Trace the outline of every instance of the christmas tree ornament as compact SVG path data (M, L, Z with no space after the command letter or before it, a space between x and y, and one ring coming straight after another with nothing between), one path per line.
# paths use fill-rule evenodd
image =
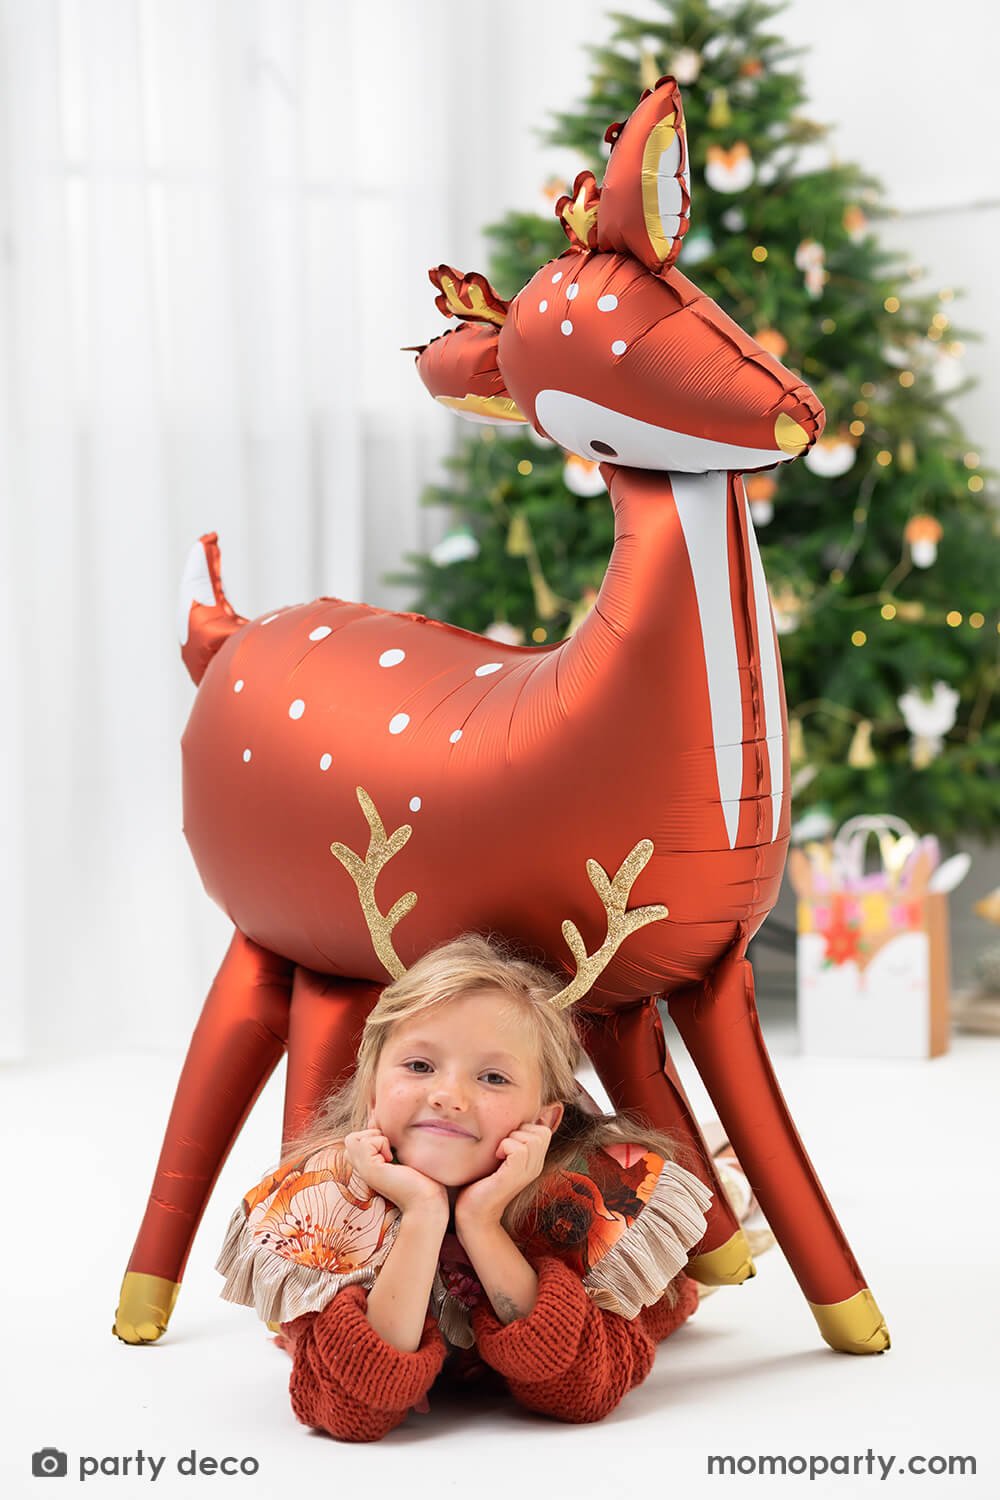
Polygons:
M842 429L839 433L823 436L806 456L806 465L812 473L825 478L839 477L850 470L855 463L857 451L857 440Z
M872 721L867 719L859 721L849 748L847 760L848 765L857 768L865 768L876 764L876 757L871 745Z
M761 346L780 361L787 352L788 348L787 340L778 330L771 328L757 330L756 337Z
M363 1022L383 986L431 949L460 933L493 930L565 975L553 1004L575 1005L582 1042L614 1104L678 1134L707 1189L706 1230L686 1266L705 1285L740 1283L753 1273L751 1251L669 1060L655 1001L662 996L828 1345L860 1355L888 1348L886 1325L803 1146L778 1086L758 1024L747 945L777 901L791 827L786 699L766 580L741 475L794 461L822 434L823 406L798 374L783 367L675 267L692 208L680 89L665 77L607 137L612 150L600 190L581 175L557 208L569 244L506 302L483 277L440 265L431 273L438 308L458 325L420 349L415 367L435 400L463 416L514 412L573 454L600 463L615 522L615 544L596 604L570 638L537 650L490 639L435 619L325 597L250 621L236 614L223 592L214 534L188 574L185 661L199 689L184 735L184 830L204 884L236 929L190 1046L115 1326L127 1342L151 1341L162 1333L210 1187L263 1084L288 1046L284 1140L310 1121L334 1081L350 1071ZM564 606L546 587L526 516L522 541L540 616Z
M680 86L694 84L698 77L702 66L702 58L700 53L691 47L681 47L672 55L670 66L670 71Z
M910 758L915 769L924 769L940 754L944 743L944 735L950 731L956 721L959 693L943 681L939 680L934 683L930 699L926 698L914 687L896 699L907 729L911 733Z
M725 211L722 216L722 221L725 227L733 233L740 233L746 228L746 217L742 210L734 207Z
M798 244L795 255L795 263L798 269L803 270L806 289L811 298L816 298L820 296L828 278L828 273L825 268L825 249L816 239L805 239Z
M769 524L774 515L773 499L777 486L774 480L766 473L758 473L749 476L745 482L746 491L755 525L760 526Z
M605 487L598 463L571 453L567 457L563 472L563 482L572 494L582 497L591 497L605 492Z
M698 231L685 237L682 252L682 257L684 264L692 267L700 263L715 253L715 247L710 235L703 231Z
M507 645L518 646L523 645L525 637L523 630L507 621L494 621L483 631L486 638L500 642Z
M850 204L845 207L842 218L843 227L848 234L853 243L858 243L866 237L868 220L858 204Z
M755 169L749 146L743 141L738 141L728 150L716 145L710 146L706 154L705 181L710 188L721 193L743 192L753 182Z
M445 536L430 549L430 556L435 565L443 567L475 558L480 550L478 541L468 526L458 526L446 532Z
M780 635L789 634L798 629L803 609L803 601L792 588L786 586L770 594L776 632Z
M528 556L532 550L532 544L529 525L523 511L519 509L512 514L506 541L506 551L509 556Z
M644 45L640 51L639 66L640 81L643 89L653 89L661 73L654 50Z
M943 534L943 528L936 518L926 514L911 516L904 529L904 541L908 545L914 565L921 568L927 568L933 565L937 558L937 548Z
M714 130L727 130L731 123L732 115L728 99L728 93L726 87L720 87L712 91L708 117L708 126Z

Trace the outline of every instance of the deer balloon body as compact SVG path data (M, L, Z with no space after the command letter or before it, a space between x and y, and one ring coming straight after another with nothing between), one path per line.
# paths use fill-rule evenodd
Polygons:
M776 902L791 828L787 720L776 633L741 473L789 461L821 434L823 410L807 386L745 334L673 266L690 218L689 174L680 92L665 78L609 136L613 147L602 188L585 172L557 207L571 244L506 304L481 276L437 268L438 306L460 325L416 352L419 375L439 402L479 422L525 423L583 458L600 460L615 514L615 545L596 604L569 639L540 649L506 645L425 617L324 598L247 622L225 601L214 534L195 549L182 592L183 656L199 688L183 741L185 831L207 891L234 920L234 936L191 1041L142 1227L125 1277L115 1330L127 1342L152 1342L166 1327L195 1232L218 1172L262 1087L287 1049L284 1140L302 1128L335 1081L352 1068L362 1023L384 985L427 949L468 930L497 930L568 973L560 1003L572 1003L580 1037L613 1103L683 1135L698 1152L714 1204L688 1272L707 1283L736 1283L754 1274L751 1257L666 1047L656 1001L665 1000L828 1344L859 1354L888 1348L886 1327L799 1139L772 1070L757 1020L746 945Z

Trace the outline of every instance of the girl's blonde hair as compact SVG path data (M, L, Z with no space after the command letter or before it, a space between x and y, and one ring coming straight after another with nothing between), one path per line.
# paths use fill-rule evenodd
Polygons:
M549 1002L564 986L566 979L521 956L509 939L468 932L425 953L399 979L387 984L365 1022L353 1074L335 1087L318 1108L307 1128L283 1145L281 1163L299 1160L366 1126L377 1068L386 1041L394 1025L484 988L498 989L521 1005L532 1026L541 1076L541 1106L559 1101L564 1106L563 1117L550 1142L543 1173L519 1193L505 1209L500 1223L512 1234L526 1227L533 1230L543 1176L606 1144L628 1141L640 1143L666 1160L675 1160L697 1173L697 1157L674 1134L654 1128L640 1113L628 1112L595 1115L582 1106L575 1073L585 1056L569 1006L561 1010Z

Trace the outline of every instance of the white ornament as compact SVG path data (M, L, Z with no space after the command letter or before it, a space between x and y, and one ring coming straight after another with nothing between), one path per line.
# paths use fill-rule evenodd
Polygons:
M686 236L682 242L682 246L679 258L684 264L694 266L712 255L715 249L714 244L709 234L702 230Z
M694 83L698 78L702 64L702 56L692 48L685 47L678 50L671 59L669 71L680 85L688 85Z
M916 538L910 542L911 555L914 565L923 568L927 568L933 565L937 559L937 543L930 538Z
M819 476L828 478L837 477L849 471L854 465L856 458L856 444L837 435L829 438L820 437L804 456L804 463L811 472Z
M469 528L461 527L448 532L430 551L431 560L438 566L447 566L457 562L474 559L480 551L479 543Z
M592 497L605 492L606 488L597 463L571 453L567 458L563 472L563 482L572 493L581 497Z
M705 168L705 180L709 187L718 192L730 193L743 191L754 181L755 169L748 145L744 142L737 142L728 152L717 146L709 147L708 158Z
M726 228L735 233L741 232L746 226L746 219L745 215L741 209L735 207L727 210L722 216L722 222Z
M925 766L939 754L943 747L943 737L955 724L960 694L942 680L935 682L931 699L925 699L916 689L910 689L898 698L897 702L907 728L913 737L910 748L912 764L919 769Z
M774 509L773 504L768 498L750 501L751 513L755 526L765 526L773 519Z
M482 634L489 638L510 645L521 645L525 641L524 632L518 627L506 621L493 621Z

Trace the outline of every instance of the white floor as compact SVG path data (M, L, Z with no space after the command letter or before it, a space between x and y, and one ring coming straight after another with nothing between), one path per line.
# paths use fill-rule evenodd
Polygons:
M68 1452L69 1478L78 1482L82 1457L119 1463L86 1479L87 1492L130 1499L145 1492L282 1497L306 1493L342 1497L470 1495L509 1500L720 1494L726 1483L707 1474L710 1454L743 1460L730 1492L769 1482L756 1476L760 1454L792 1461L792 1473L769 1483L780 1495L869 1495L884 1479L878 1457L888 1464L892 1493L999 1493L996 1352L1000 1342L995 1085L1000 1039L955 1035L951 1052L930 1062L836 1062L802 1058L787 1006L761 1023L797 1127L890 1328L894 1347L877 1358L836 1354L825 1345L779 1250L762 1256L755 1280L708 1297L690 1323L660 1347L653 1374L600 1425L553 1424L506 1401L433 1403L378 1445L343 1445L298 1425L287 1401L289 1362L251 1312L220 1301L214 1262L231 1210L271 1160L280 1118L283 1066L271 1080L221 1176L194 1246L170 1330L156 1346L129 1348L110 1334L119 1285L144 1205L182 1058L137 1056L2 1070L6 1286L2 1405L6 1429L0 1459L6 1497L35 1494L30 1454L48 1445ZM194 1450L198 1459L247 1458L258 1466L254 1475L186 1477L176 1465ZM679 1069L701 1119L715 1113L672 1028L667 1027ZM905 1471L914 1455L946 1465L921 1476ZM976 1459L963 1478L945 1467L952 1454ZM833 1471L811 1481L809 1461ZM153 1480L149 1457L165 1460Z

